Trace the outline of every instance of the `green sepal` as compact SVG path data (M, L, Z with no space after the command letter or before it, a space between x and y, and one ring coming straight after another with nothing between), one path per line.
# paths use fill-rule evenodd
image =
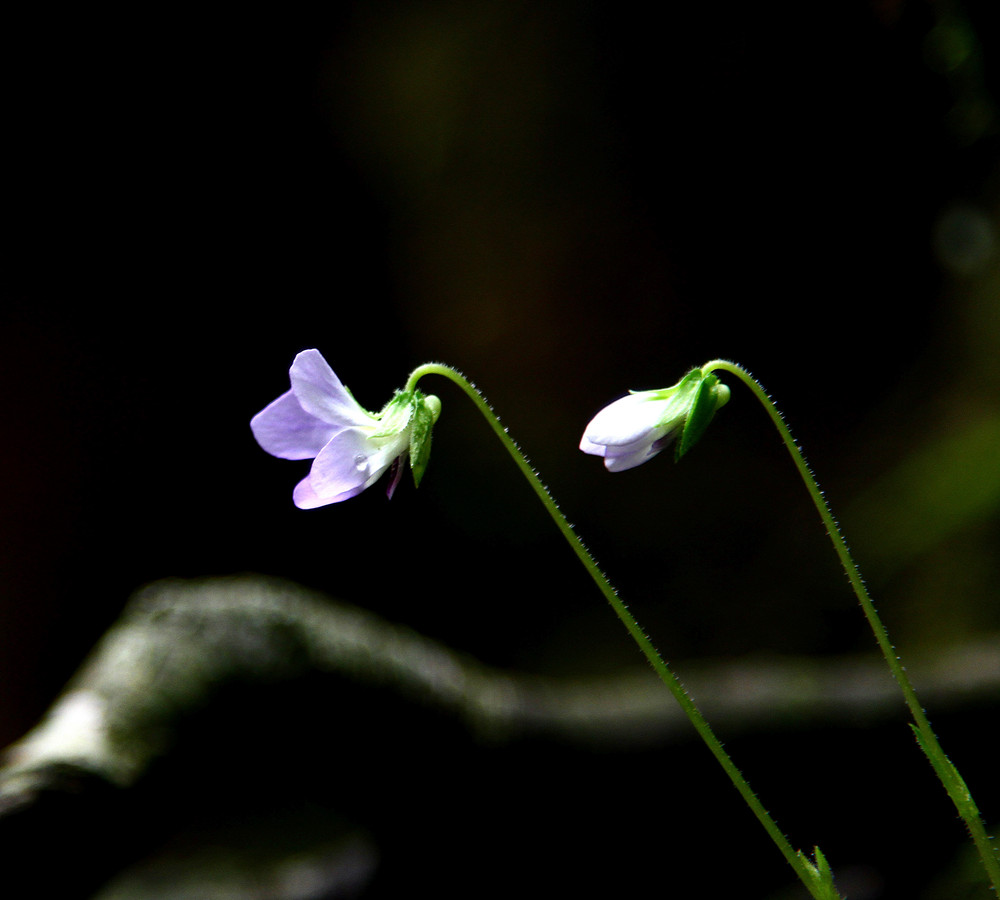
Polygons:
M410 465L415 485L419 485L428 464L430 455L432 428L440 413L440 402L436 396L423 394L414 390L411 402L411 424L409 452Z
M704 377L701 369L696 367L688 371L674 387L666 389L669 391L676 391L681 397L685 397L697 389L698 385L703 381Z
M714 374L703 375L699 368L691 371L681 383L682 388L691 376L696 376L698 380L697 386L693 388L693 397L680 436L675 445L675 460L679 460L701 437L720 405L719 380ZM728 398L728 391L724 397Z
M379 429L372 435L377 438L388 437L400 432L407 426L413 415L413 399L411 395L405 392L397 390L391 399L375 417L379 420Z

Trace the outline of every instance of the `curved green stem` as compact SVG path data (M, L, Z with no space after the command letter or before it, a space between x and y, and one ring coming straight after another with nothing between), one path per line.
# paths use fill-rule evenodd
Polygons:
M454 368L441 364L427 364L414 369L404 390L413 391L421 378L427 375L440 375L450 380L464 391L484 416L534 490L555 523L661 680L669 689L691 722L764 828L816 900L828 900L830 893L817 886L815 871L806 858L794 850L746 781L679 680L650 641L563 514L547 489L478 389Z
M723 371L733 374L749 387L768 412L790 454L821 517L841 563L887 663L902 692L915 723L914 728L918 743L928 758L964 821L980 855L995 892L1000 893L1000 855L985 831L981 815L964 781L941 747L902 663L893 646L827 502L801 451L776 407L759 382L746 370L737 364L724 360L714 360L702 367L702 372Z

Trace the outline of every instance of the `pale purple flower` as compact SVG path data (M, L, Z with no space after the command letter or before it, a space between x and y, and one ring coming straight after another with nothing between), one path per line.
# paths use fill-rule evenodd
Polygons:
M607 469L612 472L621 472L637 466L651 459L676 440L682 439L677 448L678 459L700 435L716 410L727 402L730 390L711 374L704 375L700 369L694 369L674 386L660 390L632 392L603 408L589 423L580 442L580 449L585 453L603 457Z
M624 471L639 465L656 456L676 438L678 426L683 424L685 408L675 397L661 398L662 390L631 393L603 408L588 425L579 446L584 453L604 457L606 468L612 472Z
M377 480L392 467L394 476L387 487L390 498L403 471L402 457L410 451L412 426L417 410L425 406L434 420L440 407L436 398L399 392L379 414L373 414L361 407L317 350L311 349L297 354L289 372L292 387L252 418L251 427L256 440L265 451L280 458L292 460L314 459L310 472L294 489L293 500L298 508L309 509L353 498Z

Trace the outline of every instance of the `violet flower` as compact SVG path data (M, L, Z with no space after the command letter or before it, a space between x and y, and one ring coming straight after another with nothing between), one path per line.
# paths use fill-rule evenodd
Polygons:
M729 390L715 375L703 373L701 369L693 369L674 386L660 390L632 392L602 409L589 423L581 440L580 449L586 453L603 457L607 469L612 472L625 471L646 462L676 441L676 458L680 458L701 435L717 409L729 400Z
M386 493L391 497L402 474L407 453L417 484L427 464L431 429L440 412L440 400L417 391L398 392L379 413L371 413L362 408L316 349L299 352L289 370L291 388L263 409L251 421L251 430L262 448L274 456L289 460L314 459L310 472L292 491L295 505L303 509L315 508L352 498L376 482L388 469L393 471Z

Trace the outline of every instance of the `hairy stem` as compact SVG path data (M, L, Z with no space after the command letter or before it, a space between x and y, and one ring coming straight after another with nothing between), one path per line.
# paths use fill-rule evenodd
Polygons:
M794 850L728 754L702 714L677 677L660 655L561 511L546 487L478 389L457 370L442 364L428 364L418 367L411 375L404 390L413 391L419 380L426 375L441 375L461 388L479 409L539 498L553 520L646 658L662 682L667 686L702 739L721 765L738 791L801 880L816 900L823 900L830 895L815 885L816 877L806 860Z
M793 438L782 416L760 383L743 366L724 360L714 360L702 367L703 372L722 371L735 375L752 391L767 411L789 452L816 507L856 596L874 634L884 658L901 690L914 721L914 729L919 745L927 756L966 825L978 851L995 892L1000 894L1000 855L987 834L979 811L964 781L941 747L907 673L890 639L827 502L799 447Z

